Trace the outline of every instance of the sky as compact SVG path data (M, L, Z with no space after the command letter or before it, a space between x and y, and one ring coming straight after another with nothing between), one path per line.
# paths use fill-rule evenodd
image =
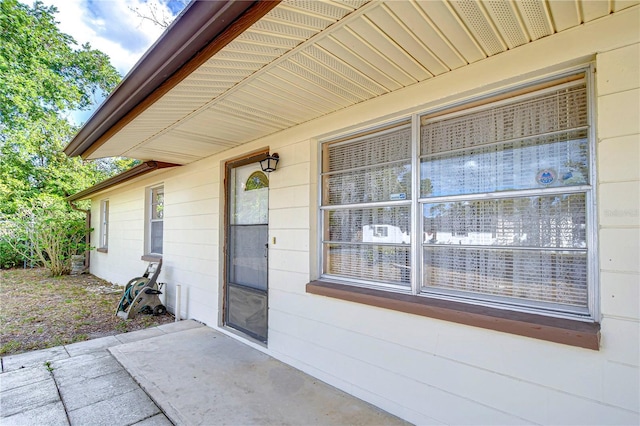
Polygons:
M100 50L109 56L112 64L122 76L126 75L148 49L160 36L164 29L145 19L140 18L132 9L137 9L143 13L148 13L149 7L155 7L159 13L164 13L166 17L175 17L183 7L183 2L176 0L42 0L43 4L56 6L58 12L55 16L59 28L62 32L72 36L78 44L90 43L92 48ZM93 111L73 112L70 117L78 124L85 122ZM101 103L102 99L98 99L96 107Z

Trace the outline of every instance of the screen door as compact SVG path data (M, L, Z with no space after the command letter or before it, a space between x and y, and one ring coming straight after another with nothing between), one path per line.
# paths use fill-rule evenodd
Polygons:
M225 324L263 342L267 342L268 246L268 175L261 171L258 161L246 165L229 166L227 182L228 187L227 238L225 298L225 309L224 314Z

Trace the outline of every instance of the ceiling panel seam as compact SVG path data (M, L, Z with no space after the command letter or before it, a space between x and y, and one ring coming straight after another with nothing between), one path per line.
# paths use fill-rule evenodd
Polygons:
M280 38L291 40L297 43L296 45L302 42L308 38L303 37L284 33L276 33L269 31L257 28L253 28L249 31L252 33L267 37Z
M263 65L259 62L253 62L245 60L234 60L224 59L222 60L218 59L214 61L208 61L205 66L206 68L229 69L237 69L250 70L254 71Z
M313 102L323 113L328 109L333 108L337 105L329 103L324 97L317 96L313 93L305 88L294 84L273 73L269 73L264 75L259 81L263 81L268 83L280 90L290 95L288 96L300 96L300 92L305 92L313 96L309 99L301 96L302 101Z
M530 32L527 27L521 12L517 6L512 2L514 1L509 1L509 6L512 10L517 20L519 26L524 34L526 39L526 43L531 42L533 38ZM552 28L553 30L553 23Z
M439 58L412 30L401 20L397 16L387 5L383 3L382 6L385 11L410 37L414 39L416 43L420 45L441 67L447 71L451 70L446 63ZM437 74L428 70L433 77ZM411 54L407 52L409 55Z
M293 40L280 37L268 36L264 36L255 32L248 30L236 39L237 41L258 46L272 48L281 48L287 50L293 49L300 44L300 40Z
M597 1L586 1L582 0L582 6L584 17L584 22L589 22L606 15L610 13L610 9L609 2Z
M247 91L237 91L233 100L239 104L247 105L247 102L254 102L254 105L262 109L267 109L276 113L287 111L291 116L295 118L295 122L308 119L310 112L301 105L297 105L297 108L291 108L291 102L282 102L278 100L281 98L271 95L273 94L265 95L263 93L264 91L253 85L250 93Z
M514 10L510 1L499 2L493 1L483 1L485 9L494 23L498 31L507 45L507 49L512 49L518 46L525 44L530 41L526 27L520 23L519 14L516 7Z
M303 39L306 39L314 35L318 30L308 26L273 19L265 18L255 23L252 29L255 31L259 31L272 34L283 34L292 36L296 36Z
M215 109L218 114L219 112L221 117L226 117L224 121L230 122L234 120L237 122L245 123L254 127L252 127L256 132L263 130L267 128L271 129L268 134L282 130L284 129L280 126L279 126L259 120L254 120L253 117L243 114L237 114L230 110L224 109L220 106Z
M352 11L357 8L357 3L365 3L369 1L370 0L367 0L359 2L350 2L354 4L350 4L347 2L342 3L342 2L331 0L322 0L326 3L330 4L335 7L340 8L346 11Z
M291 75L291 79L286 79L284 80L291 81L296 79L304 81L317 90L309 90L316 96L322 96L326 100L333 103L340 108L350 105L353 102L339 93L330 93L331 98L325 95L327 88L308 78L289 68L294 68L299 67L291 60L286 63L279 65L279 69ZM335 102L333 97L338 97L347 103L347 104Z
M348 27L345 27L345 29L350 35L358 40L383 61L404 76L409 80L411 80L415 83L417 80L397 64L376 48L370 43L362 37L355 31ZM403 88L407 85L401 82L400 83ZM370 64L372 62L367 60Z
M507 47L501 39L496 33L491 21L487 16L482 5L471 0L458 0L460 1L451 2L456 11L466 25L473 37L482 47L485 53L489 56L505 51Z
M262 64L266 62L270 61L277 57L277 55L270 55L254 53L250 54L237 51L226 50L220 52L214 58L229 61L240 62Z
M310 25L306 25L302 23L293 22L285 20L279 17L266 15L263 20L271 23L278 24L286 25L292 27L310 31L317 32L318 28Z
M222 110L227 114L236 116L240 115L249 120L255 121L256 123L270 125L273 127L280 129L288 127L294 123L289 120L266 112L257 110L253 108L238 104L227 98L224 103L218 105L216 109L218 111Z
M366 25L390 44L392 48L388 54L381 51L386 58L394 63L404 71L406 69L395 61L394 62L389 54L394 54L394 49L402 57L415 66L416 70L420 70L425 73L430 77L433 77L433 74L410 54L391 37L390 37L379 27L365 14L362 18L362 22ZM407 70L407 73L416 83L422 79L414 75ZM358 31L356 29L352 28L354 31ZM356 20L353 24L357 24ZM369 45L373 45L370 42Z
M265 93L265 96L276 97L280 97L282 91L262 79L260 82L256 81L250 83L247 86L259 91ZM323 110L316 107L309 102L303 100L302 98L289 94L286 98L286 104L296 103L296 108L302 109L309 110L310 113L322 114Z
M207 134L215 131L216 137L218 139L227 140L231 143L235 143L234 147L242 143L237 141L239 135L243 139L249 138L257 131L257 127L249 127L249 125L243 126L240 130L233 127L233 125L228 122L228 117L224 117L223 121L219 119L208 121L205 123L201 123L193 126L202 134ZM253 126L252 122L251 126Z
M249 54L257 56L265 56L273 59L266 59L269 61L277 60L283 53L289 51L285 48L277 47L278 48L261 46L247 42L248 41L236 39L223 48L223 52L237 53L244 54Z
M214 137L207 136L203 136L202 134L181 130L177 129L172 132L172 136L174 136L178 139L187 139L193 140L200 143L209 144L223 145L234 146L233 142L225 140L218 139Z
M372 80L383 87L386 91L390 91L404 87L400 82L374 64L369 61L354 50L333 36L327 38L318 44L317 47L322 48L329 51L330 47L325 47L322 45L328 43L338 47L340 50L341 48L348 57L342 60L349 64L354 60L369 70L362 73ZM375 73L375 77L371 75ZM349 58L350 55L353 58ZM331 54L336 55L336 53Z
M540 3L529 1L524 1L516 3L523 16L524 21L528 26L532 41L545 37L553 33L553 28L550 24L550 21L546 12L546 6L544 3ZM543 16L538 13L539 8Z
M338 86L343 90L357 97L374 97L378 94L370 92L366 87L361 85L353 79L346 77L336 69L338 67L331 67L328 63L324 63L307 51L301 51L299 55L305 58L316 67L314 69L310 69L310 67L300 62L300 60L295 60L292 58L295 62L313 72L319 72L320 75L324 77L323 73L333 75L335 78L329 81ZM356 93L355 89L360 92L361 93Z
M204 75L216 78L216 79L221 78L235 77L236 78L245 78L250 75L255 71L249 69L239 68L232 69L226 68L220 68L212 67L208 66L203 69L200 75Z
M435 23L415 1L416 0L410 0L410 3L417 12L439 36L442 40L458 57L465 65L469 63L459 50L457 49Z
M443 0L444 5L449 11L454 18L458 23L461 29L466 33L468 37L471 41L476 47L485 59L490 56L488 54L485 50L470 30L470 29L462 19L451 4L449 0Z
M169 159L174 161L181 158L188 162L197 160L199 157L195 155L192 155L159 149L154 149L153 151L141 149L137 151L148 155L142 158L157 158L161 161ZM130 150L126 152L133 152Z
M340 19L344 16L349 13L348 9L340 8L347 13L340 13L333 16L318 12L318 10L311 11L301 6L307 3L313 3L311 2L306 2L299 3L295 1L285 1L280 4L282 5L281 9L290 11L310 16L316 18L320 17L320 18L331 22L335 22ZM330 3L326 3L324 4L330 5ZM322 4L322 1L317 3Z
M503 52L508 50L509 48L508 44L499 30L497 25L494 21L491 16L488 12L485 6L484 2L478 2L478 7L483 16L485 20L488 24L492 32L500 44L502 49L500 50Z
M355 68L345 61L340 58L336 56L331 52L321 46L317 45L313 46L313 50L317 50L341 65L346 69L358 76L362 79L368 81L370 85L377 87L382 93L388 92L388 89L364 73ZM352 80L350 77L346 75L342 72L336 69L333 70L346 78ZM374 89L366 89L368 91L376 96L380 96L380 93L370 91Z
M546 35L551 35L555 33L555 31L551 17L551 12L547 2L543 2L542 7L545 15L545 19L546 19L549 31L550 32Z

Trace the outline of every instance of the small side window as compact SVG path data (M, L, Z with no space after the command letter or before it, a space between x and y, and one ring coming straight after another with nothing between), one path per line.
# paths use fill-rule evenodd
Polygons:
M149 188L147 210L147 218L148 222L146 240L147 254L163 254L163 230L164 208L164 186Z
M101 201L100 220L99 249L106 251L108 248L109 222L109 202L110 201L106 200Z

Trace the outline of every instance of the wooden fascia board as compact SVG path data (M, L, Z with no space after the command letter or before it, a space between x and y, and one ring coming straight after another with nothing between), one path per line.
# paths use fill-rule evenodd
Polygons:
M105 180L89 188L67 197L67 201L75 201L89 198L94 194L132 180L141 176L160 169L181 166L178 164L154 161L147 161L113 177Z

